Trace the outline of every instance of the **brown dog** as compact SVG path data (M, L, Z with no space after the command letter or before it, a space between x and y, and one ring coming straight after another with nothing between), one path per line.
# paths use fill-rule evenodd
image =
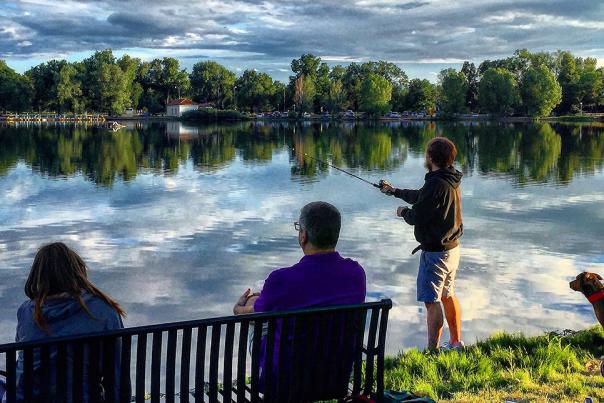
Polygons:
M576 277L577 278L569 283L571 289L583 293L588 300L592 305L596 316L601 325L604 327L604 286L600 280L604 280L599 274L587 272L583 272Z

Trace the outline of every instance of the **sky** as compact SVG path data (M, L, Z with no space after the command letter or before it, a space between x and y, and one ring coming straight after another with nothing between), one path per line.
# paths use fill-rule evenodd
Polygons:
M429 0L173 0L167 1L145 0L52 1L46 0L0 0L0 57L21 73L32 66L54 58L81 60L96 50L112 48L117 56L127 53L145 60L166 56L177 57L189 72L196 61L211 59L218 61L239 74L248 67L263 71L280 80L288 80L291 60L305 53L314 53L331 65L372 60L388 60L401 66L411 78L427 78L434 81L440 69L460 66L464 60L479 61L509 56L517 49L526 48L532 51L565 49L583 57L595 57L604 66L604 0L470 0L461 1Z

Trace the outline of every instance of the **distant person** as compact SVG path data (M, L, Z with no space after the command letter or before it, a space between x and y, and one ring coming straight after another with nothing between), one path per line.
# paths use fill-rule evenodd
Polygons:
M383 193L402 199L413 207L398 207L397 216L401 217L409 224L414 226L415 239L421 244L413 252L422 249L417 280L417 300L424 303L427 309L428 349L438 349L443 326L442 303L450 332L450 340L441 347L448 349L460 349L465 346L461 338L461 309L457 298L454 293L454 284L460 260L460 247L459 239L463 233L461 194L460 186L462 174L452 166L458 152L453 142L443 137L436 137L428 143L425 158L425 166L428 170L423 187L419 190L397 189L386 181L381 189Z
M252 293L249 288L240 298L233 310L235 314L289 310L347 304L358 304L364 302L366 293L366 279L364 269L355 261L341 256L335 249L338 241L341 225L341 216L339 211L329 203L319 201L307 204L301 210L298 222L294 223L295 230L298 231L298 241L304 255L300 261L292 266L279 269L270 273L260 293ZM279 358L275 354L272 368L277 368ZM275 335L275 344L279 343L279 334ZM261 351L263 358L265 352Z
M106 331L123 328L122 318L126 313L119 304L100 290L88 279L86 265L78 254L62 243L53 243L42 247L36 255L25 285L25 293L29 299L20 306L17 315L18 320L16 336L17 343L71 335ZM34 369L38 375L34 376L34 386L40 382L40 357L36 354L34 358ZM24 393L22 381L18 378L17 385L17 401L23 401ZM18 376L23 372L23 354L19 353L17 368ZM99 385L89 385L90 393L98 393ZM119 358L116 362L115 373L119 374L120 365ZM39 391L36 387L33 391L35 398L40 399Z

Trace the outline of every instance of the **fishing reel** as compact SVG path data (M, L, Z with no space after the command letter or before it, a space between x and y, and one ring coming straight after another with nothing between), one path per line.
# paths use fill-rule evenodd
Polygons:
M381 190L386 186L388 186L393 187L391 183L385 180L380 180L377 185L374 185ZM394 194L391 192L387 193L390 194Z

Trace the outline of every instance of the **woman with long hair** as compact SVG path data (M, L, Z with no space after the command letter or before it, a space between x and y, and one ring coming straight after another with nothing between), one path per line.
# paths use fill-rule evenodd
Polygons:
M123 328L122 317L126 316L124 309L114 300L95 286L88 278L86 265L77 253L61 242L57 242L43 246L36 255L25 285L25 293L29 299L21 305L18 311L18 322L16 336L16 342L22 342L54 337L100 332ZM23 356L20 352L17 365L18 374L23 370ZM17 399L22 401L23 385L18 381ZM34 356L34 370L40 367L40 357ZM98 385L91 385L90 389L94 391L98 389ZM34 395L40 393L34 390ZM119 360L115 363L119 366Z

